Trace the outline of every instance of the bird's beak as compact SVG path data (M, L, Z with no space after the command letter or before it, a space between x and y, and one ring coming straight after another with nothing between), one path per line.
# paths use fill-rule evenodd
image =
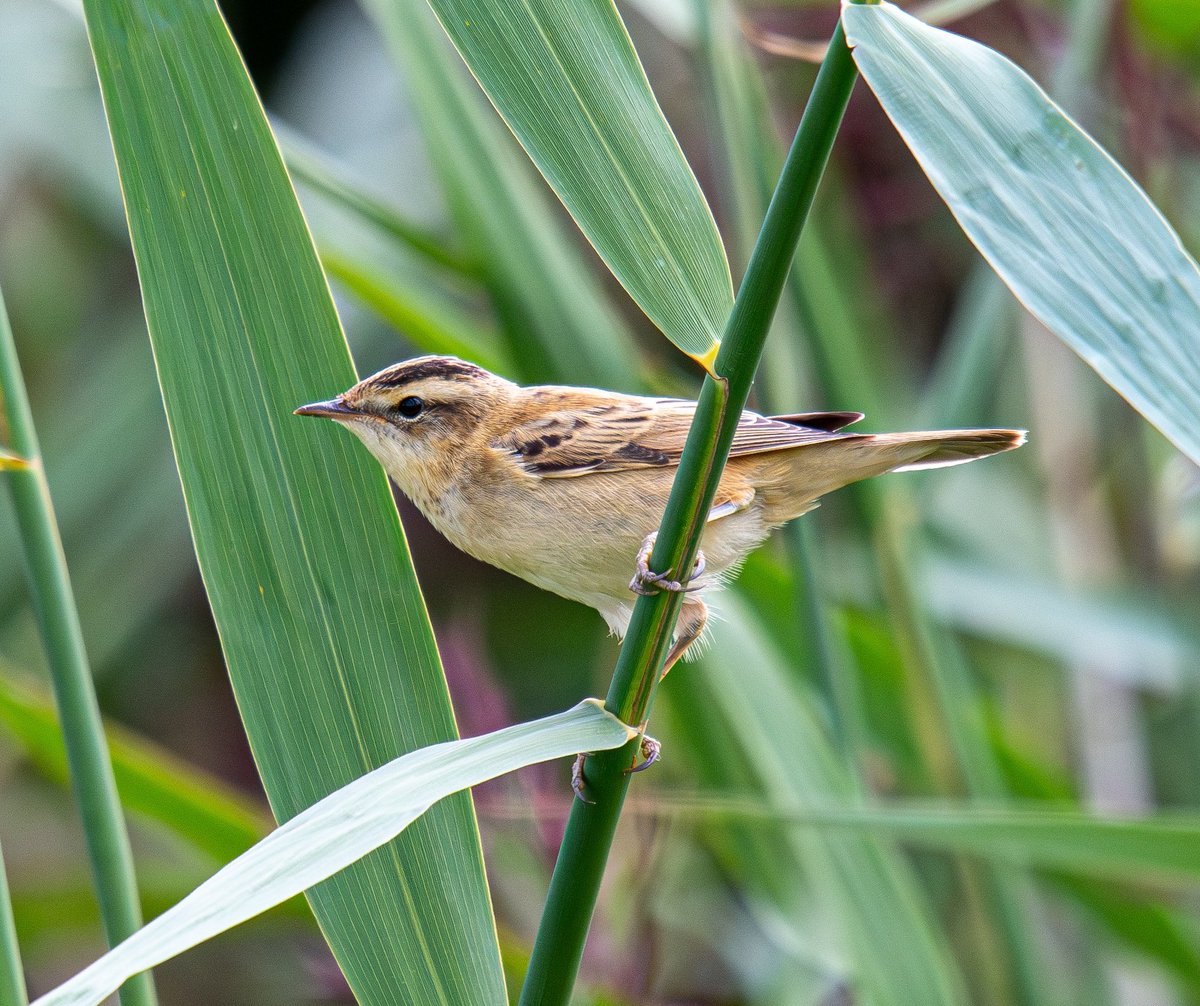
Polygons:
M328 401L321 401L303 405L293 411L295 415L322 417L333 419L350 419L360 417L364 415L361 411L350 406L340 396Z

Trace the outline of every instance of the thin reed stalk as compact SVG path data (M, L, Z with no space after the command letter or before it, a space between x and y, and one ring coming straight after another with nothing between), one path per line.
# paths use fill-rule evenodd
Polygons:
M105 933L110 947L136 931L142 924L130 844L121 811L77 611L24 382L4 304L0 294L0 434L15 453L30 464L3 472L0 479L7 483L17 519L31 598L47 657L62 727L73 788L80 810ZM128 982L120 995L123 1006L153 1006L157 999L148 973Z
M727 325L712 375L706 379L651 560L653 569L691 569L698 551L700 535L712 502L812 200L828 158L857 74L840 25L833 36L774 193ZM627 747L591 757L587 765L588 795L595 803L577 801L572 808L520 1000L520 1006L564 1006L570 999L609 851L629 782L627 771L636 753L636 740ZM607 709L632 725L646 722L662 666L682 601L677 593L638 598L606 701Z

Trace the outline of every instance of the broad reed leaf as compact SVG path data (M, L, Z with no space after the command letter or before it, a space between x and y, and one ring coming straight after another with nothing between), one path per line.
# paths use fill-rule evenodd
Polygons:
M444 191L456 231L474 259L483 264L484 281L511 343L509 355L518 369L505 375L535 382L552 381L638 390L638 373L628 329L600 285L592 266L555 214L543 184L465 70L426 0L364 0L364 6L378 23L406 83L433 166Z
M982 44L925 25L888 3L865 5L846 3L841 16L860 71L968 236L1022 303L1193 460L1200 461L1200 354L1196 334L1200 320L1200 270L1167 222L1134 181L1019 68Z
M659 107L624 26L611 0L581 4L564 0L504 0L486 5L466 0L430 0L435 13L484 90L609 268L647 315L680 349L699 360L712 356L732 305L732 285L724 250L705 199Z
M276 816L282 821L399 753L454 738L456 731L438 657L387 484L377 466L338 431L295 420L290 411L299 403L346 388L355 375L312 244L262 110L216 6L209 0L88 0L85 8L116 155L157 366L196 548L248 737ZM314 911L361 1003L497 1003L505 1001L496 941L472 807L465 794L442 803L396 840L310 894Z
M604 710L599 700L585 700L570 710L532 722L512 726L481 737L441 743L406 754L352 782L292 818L172 907L69 981L36 1001L36 1006L96 1006L128 978L158 964L303 892L390 840L446 796L518 768L583 751L605 750L625 745L637 732Z

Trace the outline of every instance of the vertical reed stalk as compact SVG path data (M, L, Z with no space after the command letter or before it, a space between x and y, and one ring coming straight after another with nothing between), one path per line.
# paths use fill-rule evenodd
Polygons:
M799 236L843 116L857 73L840 25L833 36L774 193L726 328L712 377L706 379L650 563L653 569L692 569L700 537L794 255ZM588 796L596 802L574 804L559 854L519 1006L565 1006L570 999L609 851L629 782L628 770L636 753L636 740L627 747L590 757L587 767ZM606 701L607 709L631 724L643 724L649 714L659 674L682 601L677 593L638 598Z
M31 597L46 652L64 736L73 787L80 810L106 938L111 946L135 932L142 923L130 846L120 806L63 550L43 468L28 398L3 300L0 294L0 435L29 466L4 472L0 479L8 484L18 522ZM123 1006L152 1006L157 1001L149 974L130 981L122 990Z
M24 983L22 965L16 935L2 850L0 850L0 1006L28 1006L27 990Z

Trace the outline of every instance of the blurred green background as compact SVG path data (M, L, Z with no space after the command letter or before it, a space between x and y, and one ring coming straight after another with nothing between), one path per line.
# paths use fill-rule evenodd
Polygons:
M817 810L850 805L865 791L887 800L1001 803L1017 798L1124 815L1199 808L1200 474L993 283L867 90L858 88L758 384L763 410L863 409L868 430L987 424L1030 428L1030 447L980 466L903 476L837 495L753 558L735 589L715 604L723 622L709 656L667 678L653 732L666 742L665 763L637 781L585 960L583 1000L618 1003L836 1003L853 1001L841 982L844 933L862 921L839 898L838 834L818 850L819 831L738 823L686 801L698 788L771 793L772 758L791 781L781 794ZM267 821L189 542L83 21L68 0L0 0L0 277L30 389L103 710L114 726L147 912L162 910L214 870ZM460 114L433 88L417 31L387 33L351 2L223 6L292 163L361 373L419 352L458 350L525 382L556 380L688 394L700 385L696 370L648 328L478 101L481 145L463 154ZM903 866L928 901L972 1002L1200 1003L1200 905L1195 887L1147 874L1098 878L1084 868L1025 869L904 845ZM1151 0L1080 7L1012 1L926 5L926 14L1009 55L1055 93L1144 185L1194 252L1200 245L1200 4ZM800 113L832 7L646 0L619 5L659 98L715 211L738 275L774 176L779 146ZM48 698L7 500L0 504L0 830L32 992L44 991L102 950L77 818L40 715ZM603 693L617 652L598 616L460 555L400 501L464 735L482 732ZM352 1001L306 907L297 902L158 969L164 1001L261 1004ZM565 764L491 783L475 793L507 965L518 975L537 921L570 795ZM770 715L788 701L800 712L781 735ZM473 188L492 171L509 181L488 199ZM165 800L187 784L196 794L187 811ZM362 210L364 199L385 206L392 228ZM816 571L796 566L801 535Z

